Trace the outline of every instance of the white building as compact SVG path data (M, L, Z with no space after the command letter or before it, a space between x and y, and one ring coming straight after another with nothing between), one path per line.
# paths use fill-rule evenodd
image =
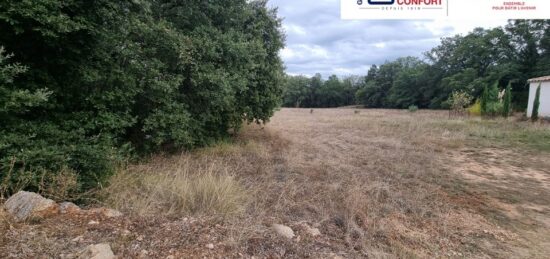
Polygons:
M550 76L546 76L544 77L534 78L527 81L530 83L529 101L528 103L527 116L531 118L533 107L534 101L537 89L540 84L541 88L540 99L539 113L539 117L550 117Z

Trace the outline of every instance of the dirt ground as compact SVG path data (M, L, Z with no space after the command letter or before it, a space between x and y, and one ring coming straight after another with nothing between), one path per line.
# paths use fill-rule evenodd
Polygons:
M281 109L266 126L248 126L230 143L179 155L157 157L129 169L137 175L181 170L183 159L196 162L185 165L190 173L201 164L219 163L221 173L233 176L247 193L248 199L238 214L224 215L218 213L167 209L162 204L151 207L130 205L149 195L145 189L138 194L124 191L124 196L136 195L137 199L107 199L105 205L121 210L127 216L117 219L61 216L16 224L0 214L0 258L72 258L87 245L106 242L120 258L537 258L547 258L550 253L550 151L550 128L546 125L535 125L515 119L487 121L476 118L448 118L447 112L350 109ZM287 225L295 231L296 237L290 240L279 236L269 228L274 223ZM307 230L313 227L318 228L322 235L312 236Z

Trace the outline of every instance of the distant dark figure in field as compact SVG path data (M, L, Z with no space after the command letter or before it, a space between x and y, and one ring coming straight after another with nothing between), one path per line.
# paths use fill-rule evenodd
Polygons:
M310 112L310 114L313 114L314 110L315 109L311 109Z
M356 114L360 114L360 111L359 110L355 110L354 113Z

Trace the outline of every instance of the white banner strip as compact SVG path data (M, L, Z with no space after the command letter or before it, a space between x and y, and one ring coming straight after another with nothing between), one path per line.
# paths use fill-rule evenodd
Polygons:
M341 19L439 19L443 18L456 19L545 19L550 19L550 0L525 0L521 1L499 0L341 0Z

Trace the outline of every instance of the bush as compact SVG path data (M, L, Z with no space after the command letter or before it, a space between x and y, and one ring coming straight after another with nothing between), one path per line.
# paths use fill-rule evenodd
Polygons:
M408 107L408 111L410 112L414 112L418 111L418 106L414 105L412 105Z
M451 94L451 95L449 99L450 107L454 112L461 113L461 114L465 112L466 107L471 103L473 98L467 93L465 92L460 92L456 91Z
M503 107L503 103L499 102L493 102L488 104L487 105L487 106L485 114L487 116L492 116L490 117L499 116L501 113L502 115Z
M132 154L143 155L158 151L174 151L202 146L227 137L245 122L263 123L269 120L280 101L283 66L278 54L283 45L281 22L264 1L235 0L228 3L196 1L166 5L156 1L72 1L50 0L46 1L0 1L0 44L6 48L0 50L0 182L14 183L24 171L33 175L25 189L39 191L38 179L43 172L52 176L65 169L77 173L79 193L104 185L116 166ZM13 173L6 178L8 169Z
M499 99L498 85L498 81L489 87L485 86L482 94L481 101L481 114L484 116L496 116L502 113L503 106Z
M473 105L468 108L468 111L470 115L477 116L481 116L481 103L479 99L473 104Z

